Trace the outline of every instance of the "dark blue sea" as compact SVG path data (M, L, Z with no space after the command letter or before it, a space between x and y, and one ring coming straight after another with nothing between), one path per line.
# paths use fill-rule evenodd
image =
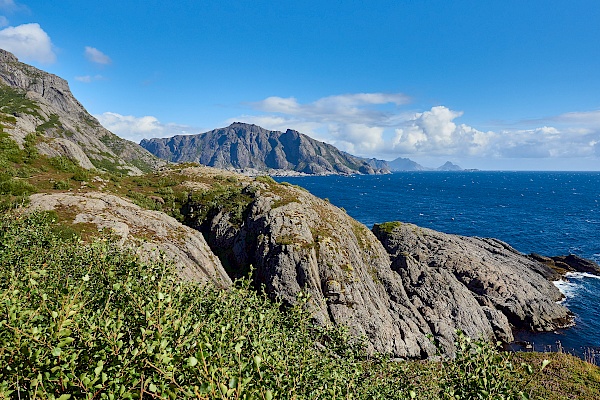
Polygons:
M343 208L354 218L370 227L375 223L398 220L448 233L502 239L524 254L536 253L548 256L574 254L600 263L600 172L491 172L470 171L466 172L407 172L376 176L362 176L288 177L276 179L302 186L318 197L328 198L331 203ZM600 278L585 274L574 274L566 281L556 283L566 296L564 303L576 316L574 327L552 333L534 334L518 333L518 339L530 341L536 350L553 350L558 345L567 351L597 363L600 359L600 311L598 307L600 292Z

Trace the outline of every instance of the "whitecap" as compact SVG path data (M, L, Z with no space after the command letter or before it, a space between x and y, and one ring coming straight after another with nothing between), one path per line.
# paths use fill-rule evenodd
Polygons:
M600 276L585 272L568 272L564 275L568 278L580 279L581 278L587 278L600 279Z
M581 285L570 281L561 279L557 281L553 281L553 283L565 297L563 301L575 296L581 287Z

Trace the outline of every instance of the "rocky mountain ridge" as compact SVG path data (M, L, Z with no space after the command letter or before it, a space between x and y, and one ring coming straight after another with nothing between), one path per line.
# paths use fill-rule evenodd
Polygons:
M195 135L180 135L168 138L143 139L140 145L158 157L173 162L193 162L212 167L234 170L255 169L260 171L275 170L294 171L300 173L314 175L343 174L374 174L389 173L388 169L374 168L362 159L341 151L329 144L318 141L296 131L288 129L286 132L270 131L255 125L236 122L227 127Z
M73 96L66 81L57 76L20 62L14 55L0 48L0 123L3 130L18 143L22 145L27 135L35 135L36 146L41 153L52 157L63 156L75 161L85 169L95 168L125 174L141 174L165 164L135 143L122 139L104 128L100 124Z
M299 175L362 174L382 174L403 171L458 171L463 169L449 161L437 168L427 168L407 158L400 158L390 161L357 157L342 151L329 144L315 140L306 135L290 129L285 132L271 131L255 125L235 121L230 126L195 135L180 135L169 138L143 139L139 144L159 158L172 162L196 162L203 165L240 172L249 175L268 174L274 176Z

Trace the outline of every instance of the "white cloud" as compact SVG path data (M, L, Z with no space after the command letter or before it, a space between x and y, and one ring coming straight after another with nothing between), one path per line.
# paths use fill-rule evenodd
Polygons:
M398 93L394 94L382 93L359 93L330 96L319 99L313 103L301 104L294 98L270 97L262 101L250 104L255 108L265 112L286 114L304 119L313 119L321 121L338 122L341 117L346 122L364 124L373 121L382 121L391 115L374 106L379 106L388 104L396 106L407 104L409 100L408 96Z
M112 61L109 56L108 56L99 50L93 47L86 46L84 52L85 56L89 61L94 63L103 65L107 65L112 63Z
M171 123L163 124L155 116L145 116L141 117L127 116L112 112L106 112L99 115L94 115L104 127L121 137L136 142L138 142L145 138L168 137L176 135L198 133L197 129L192 132L192 127Z
M443 106L437 106L428 111L415 114L413 118L403 122L401 127L395 129L395 135L392 145L393 149L404 154L453 155L484 155L487 147L494 136L494 132L483 132L464 124L457 125L454 120L462 115L462 112L453 111Z
M15 27L8 27L0 30L0 47L11 52L24 61L35 61L43 63L52 63L56 60L56 56L53 50L53 46L50 38L44 30L36 23L19 25Z
M600 150L600 110L595 111L567 113L535 122L538 126L523 128L531 124L532 120L515 128L495 131L484 131L458 121L464 112L452 110L444 106L436 106L424 111L410 112L404 109L410 99L404 94L360 93L325 97L309 103L301 103L295 98L270 97L250 105L261 114L233 118L229 121L242 121L254 123L268 129L284 131L289 128L295 129L312 137L335 145L341 149L357 155L390 159L398 157L431 157L459 159L491 158L498 159L529 158L533 159L548 158L557 159L598 157Z
M91 75L86 75L84 76L76 76L75 79L76 80L80 82L86 83L90 83L96 81L106 80L106 78L101 75L89 76Z

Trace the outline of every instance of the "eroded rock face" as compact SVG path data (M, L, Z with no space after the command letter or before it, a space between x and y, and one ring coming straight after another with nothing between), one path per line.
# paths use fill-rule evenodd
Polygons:
M293 304L299 292L310 292L312 310L315 321L321 324L342 324L350 327L352 333L366 338L370 349L403 357L425 358L435 354L435 349L428 336L435 337L444 353L453 354L456 330L462 330L471 337L511 342L513 327L543 331L554 329L570 320L569 310L556 303L562 295L547 278L554 274L548 267L523 255L501 241L448 235L406 224L394 223L385 225L387 229L375 228L375 234L341 210L299 188L262 180L245 179L241 184L253 197L240 220L232 221L232 216L223 210L209 214L208 220L198 221L195 225L204 232L210 245L232 272L238 272L253 264L255 283L264 286L268 294Z
M162 257L174 263L181 277L188 280L203 282L212 282L221 287L228 287L231 282L220 261L211 251L204 238L198 231L180 224L177 220L160 212L143 209L125 199L105 193L92 192L84 194L61 193L51 194L35 194L30 197L30 210L57 210L61 216L72 216L71 224L87 224L100 231L108 229L118 236L122 245L133 248L145 259L154 260Z
M388 223L374 226L374 232L391 255L393 261L392 268L402 276L407 292L413 294L428 309L432 310L433 319L444 314L444 306L451 308L449 321L453 321L456 327L462 329L482 329L488 322L497 337L505 340L512 337L507 321L515 327L539 331L550 331L568 323L571 318L569 311L557 302L562 298L562 294L545 276L552 276L553 272L547 267L518 252L505 243L494 239L486 239L445 234L410 224Z

